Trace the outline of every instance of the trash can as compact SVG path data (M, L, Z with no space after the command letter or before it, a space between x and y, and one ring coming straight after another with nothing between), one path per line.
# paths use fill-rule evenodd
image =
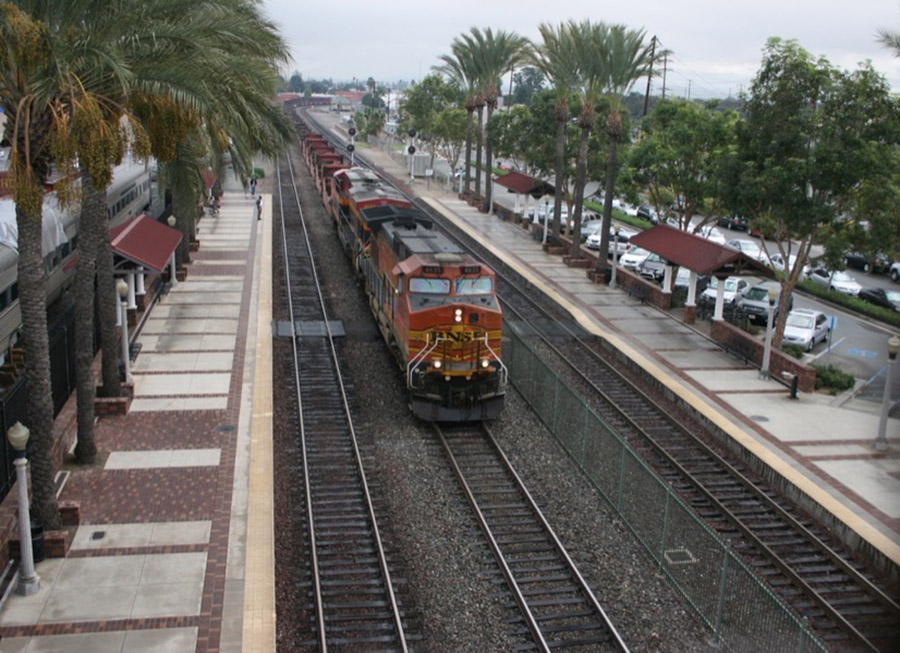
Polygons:
M32 521L31 526L32 550L34 563L42 562L45 558L45 548L44 531L43 526L40 522Z

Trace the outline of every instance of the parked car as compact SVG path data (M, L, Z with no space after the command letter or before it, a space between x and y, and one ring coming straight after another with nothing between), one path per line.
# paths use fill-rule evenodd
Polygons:
M682 290L686 293L689 287L690 270L682 266L679 268L674 280L673 288L677 290ZM698 274L696 282L696 293L702 294L709 284L710 280L709 275L704 275Z
M850 275L842 271L831 271L825 268L820 267L811 271L809 275L810 280L834 291L853 296L857 296L862 288Z
M724 303L737 304L750 288L750 282L746 279L738 277L728 277L724 282ZM713 276L701 296L702 301L715 302L717 296L719 280Z
M640 267L643 262L650 254L648 250L632 245L628 245L627 249L623 255L619 258L619 264L623 267L633 272L638 272Z
M706 239L719 244L723 245L727 242L724 236L713 224L706 224L698 229L692 228L696 234Z
M734 239L726 241L726 245L743 253L753 259L765 262L769 259L768 258L763 250L759 245L752 241L743 239Z
M783 337L783 342L802 346L807 352L811 351L817 343L825 341L828 335L828 318L824 313L808 309L795 309L787 315Z
M602 219L593 218L582 223L581 232L581 242L586 243L588 238L592 235L601 233L602 223L603 223Z
M746 218L741 216L733 215L731 216L717 218L716 223L718 226L740 231L748 231L748 222Z
M786 272L784 259L779 253L775 253L770 256L771 266L782 272ZM799 278L802 280L808 278L810 270L810 266L808 264L804 264ZM797 255L790 255L788 261L788 271L793 270L797 260Z
M619 233L618 242L617 255L621 256L627 251L628 243L631 237L638 233L630 230L621 229ZM599 250L601 245L602 235L602 231L596 231L587 237L586 246L590 249ZM612 229L609 233L608 246L608 255L611 256L613 252L613 247L616 240L615 233Z
M891 266L889 272L891 279L895 282L900 282L900 262L894 262Z
M651 252L641 264L638 271L641 276L654 280L659 280L663 278L665 274L666 261L657 254Z
M651 207L647 205L640 205L637 210L637 217L639 217L648 220L651 224L655 225L659 223L659 217L657 211Z
M867 273L882 273L888 270L891 265L890 259L885 255L880 253L870 256L857 252L850 252L845 255L844 260L845 266L862 270Z
M768 298L769 289L773 289L776 291L775 300L774 316L778 315L780 300L781 288L781 283L776 281L766 281L758 284L749 289L744 297L740 299L739 304L752 322L762 321L764 324L768 318L769 296ZM790 297L789 310L793 307L793 297Z
M627 215L634 217L638 216L638 208L632 205L617 198L614 198L612 202L612 206L617 209L623 212Z
M881 288L865 288L859 292L858 297L873 304L894 310L900 311L900 291L888 290Z

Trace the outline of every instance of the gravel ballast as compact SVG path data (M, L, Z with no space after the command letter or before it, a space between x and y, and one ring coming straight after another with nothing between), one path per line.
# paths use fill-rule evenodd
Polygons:
M442 451L425 424L414 418L408 409L402 374L379 334L362 291L299 155L295 155L304 213L331 319L343 322L348 335L339 342L345 378L352 383L351 398L367 463L366 474L375 494L382 531L402 605L413 634L412 649L426 651L509 651L524 641L513 633L522 626L508 622L515 615L511 596L493 566L491 555ZM491 424L493 431L632 651L679 651L716 649L714 638L680 601L639 545L511 386L502 416ZM309 635L310 600L296 585L304 577L305 535L296 453L296 430L288 364L291 343L278 340L275 351L276 543L276 588L279 652L300 651ZM282 268L275 267L275 319L285 319ZM281 266L280 237L276 236L274 265Z

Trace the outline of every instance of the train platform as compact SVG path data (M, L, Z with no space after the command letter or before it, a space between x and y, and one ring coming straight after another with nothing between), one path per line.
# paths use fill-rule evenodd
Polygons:
M818 393L801 393L794 400L783 383L760 377L759 371L724 351L701 326L684 323L682 310L663 311L630 296L626 291L591 282L584 269L567 267L560 256L545 252L540 243L520 225L477 210L441 184L426 178L413 181L409 188L447 218L471 234L507 264L515 268L535 286L557 300L587 330L606 339L762 463L832 517L832 527L844 531L841 536L880 560L894 579L900 579L900 419L888 418L886 433L888 451L878 453L873 446L878 430L880 404L856 399L851 391L839 397ZM399 179L409 180L409 170L379 148L358 148L360 155ZM893 366L894 397L900 392L900 370ZM340 138L347 138L336 122L331 128ZM494 201L502 204L502 193ZM330 115L323 121L335 123Z
M90 468L68 465L59 500L79 502L82 517L66 558L47 558L35 566L40 579L40 592L27 598L8 591L0 610L0 651L92 651L261 651L275 651L275 620L271 426L271 196L264 193L263 220L257 220L254 202L232 178L228 180L218 216L205 216L198 224L199 251L193 252L185 280L174 285L142 318L143 325L133 339L142 346L133 366L134 395L127 415L103 418L96 423L98 459Z
M878 452L872 447L878 430L880 404L854 399L851 393L837 397L819 393L800 393L797 399L790 398L789 388L775 380L760 378L759 371L725 352L701 327L684 324L680 310L663 311L630 296L626 291L591 282L584 269L568 267L559 255L549 254L522 226L482 212L435 184L417 180L411 188L436 210L476 237L481 243L568 310L582 327L612 343L669 389L781 477L832 515L841 528L849 529L894 566L900 569L900 419L890 418L887 425L888 452ZM381 151L367 150L361 154L376 160L398 178L409 174ZM894 388L900 388L900 371L894 369Z

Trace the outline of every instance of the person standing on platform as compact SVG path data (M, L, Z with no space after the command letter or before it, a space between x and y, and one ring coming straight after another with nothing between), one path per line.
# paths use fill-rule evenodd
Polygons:
M251 196L252 196L256 195L257 179L256 181L255 177L251 177L250 182L250 192Z
M261 195L259 195L256 200L257 216L257 220L261 220L262 209L263 205L263 200Z

